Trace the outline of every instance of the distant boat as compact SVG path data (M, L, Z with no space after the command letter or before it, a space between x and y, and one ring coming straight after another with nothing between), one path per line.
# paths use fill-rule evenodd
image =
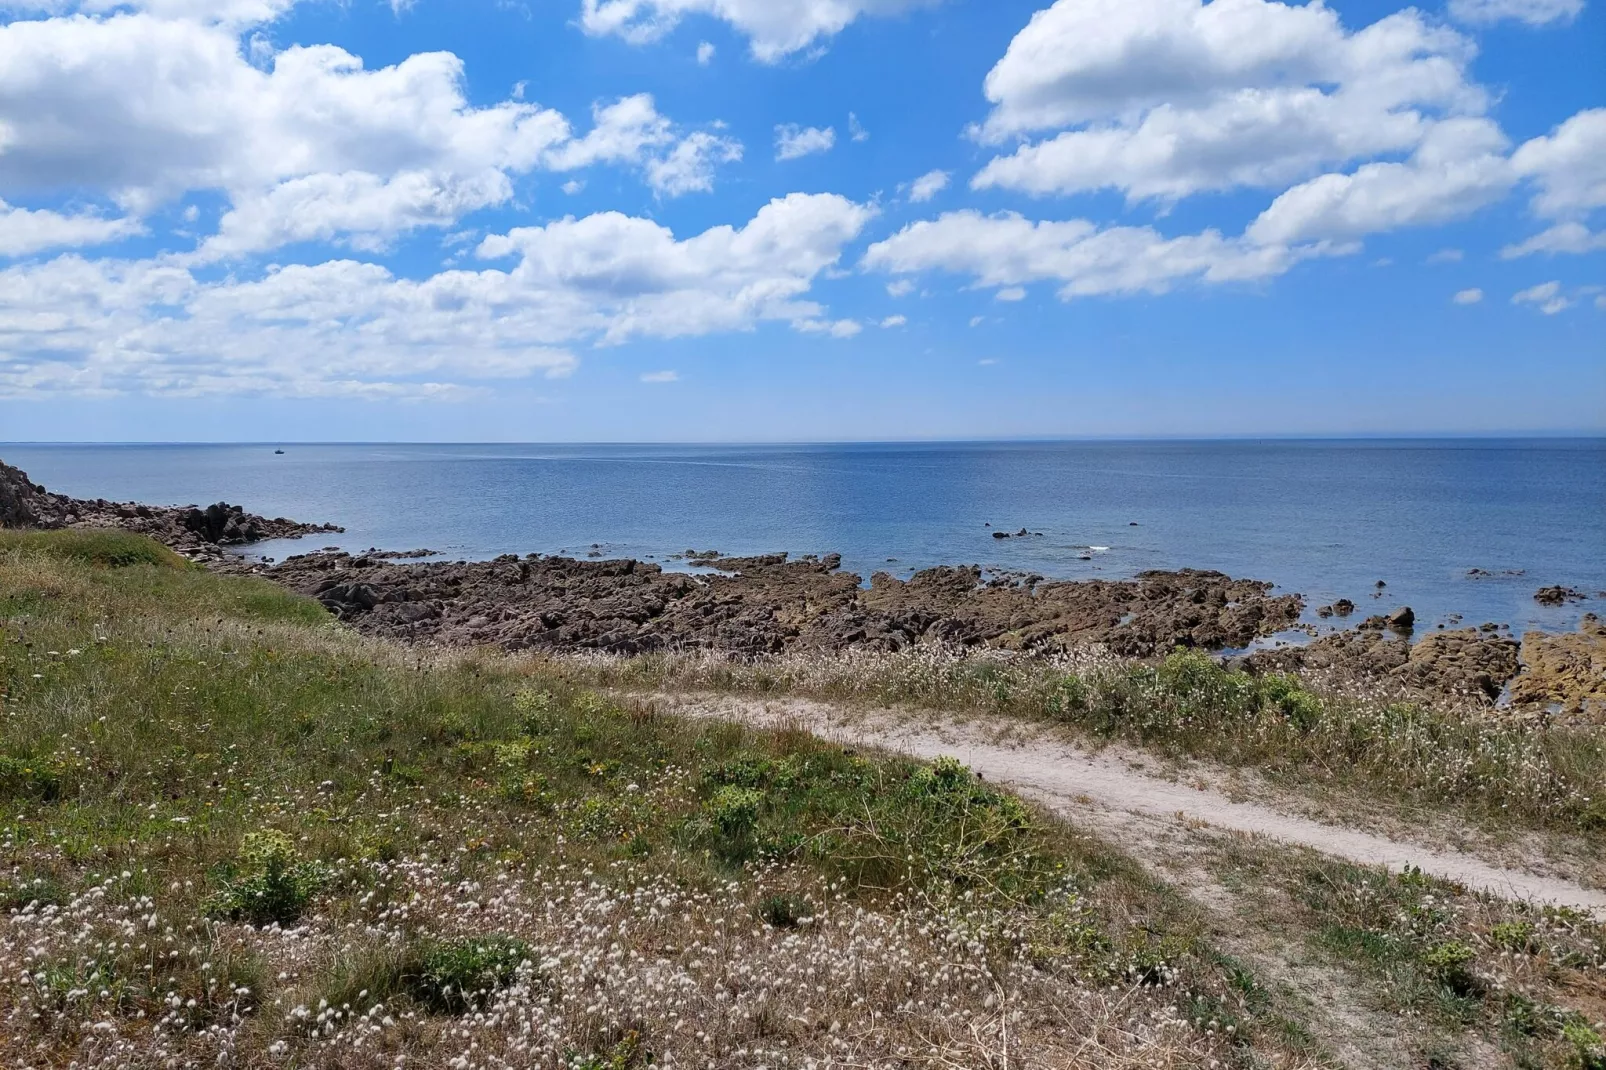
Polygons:
M277 449L274 451L276 455L282 455L286 452L282 449Z

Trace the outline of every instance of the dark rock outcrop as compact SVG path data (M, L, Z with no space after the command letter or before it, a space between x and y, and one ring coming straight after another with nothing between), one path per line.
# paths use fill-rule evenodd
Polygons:
M31 482L24 471L0 461L0 527L32 529L91 528L116 528L146 535L196 560L227 561L224 549L273 539L298 538L306 534L343 531L332 525L310 525L282 518L270 519L246 512L243 508L223 502L202 508L193 506L165 507L72 498Z
M985 580L979 568L947 566L923 570L906 581L878 572L864 590L857 575L839 570L839 557L789 559L786 555L719 559L720 574L689 576L643 562L507 556L488 562L400 565L368 555L314 554L291 558L268 572L273 579L318 598L335 614L367 633L445 644L492 643L508 649L629 653L692 648L755 656L792 650L897 649L936 644L1048 652L1083 643L1102 643L1117 653L1141 656L1167 653L1177 645L1207 649L1240 646L1293 625L1303 606L1296 595L1270 596L1270 585L1209 572L1150 572L1128 581L1045 582L1033 575Z

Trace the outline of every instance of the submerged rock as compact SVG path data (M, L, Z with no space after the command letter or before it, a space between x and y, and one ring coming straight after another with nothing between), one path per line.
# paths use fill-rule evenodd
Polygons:
M1573 588L1556 585L1539 589L1534 596L1535 601L1546 606L1561 606L1569 602L1582 601L1588 597L1584 593Z

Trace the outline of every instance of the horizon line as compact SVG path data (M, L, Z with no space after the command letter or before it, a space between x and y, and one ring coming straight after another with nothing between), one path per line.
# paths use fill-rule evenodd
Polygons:
M179 440L159 439L0 440L0 447L129 447L342 446L690 446L727 447L760 446L997 445L1093 442L1122 443L1316 442L1457 441L1549 441L1606 439L1606 429L1580 430L1559 431L1511 430L1507 431L1351 432L1179 434L1039 435L1002 436L803 439L546 439L350 439L346 440L304 439Z

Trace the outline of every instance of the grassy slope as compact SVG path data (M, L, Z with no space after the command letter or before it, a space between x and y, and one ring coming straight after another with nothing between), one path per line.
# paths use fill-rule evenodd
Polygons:
M1103 1066L1322 1065L1325 1061L1274 989L1212 946L1200 911L1111 847L1037 816L958 769L854 755L804 736L685 724L617 706L569 681L490 656L429 657L351 636L317 607L266 583L199 573L143 540L108 534L0 535L0 906L12 913L0 939L0 1059L6 1066L183 1064L393 1066L401 1053L415 1066L456 1066L829 1065ZM1345 954L1386 946L1386 968L1463 1001L1436 1031L1485 1033L1530 1065L1589 1065L1588 1019L1557 1008L1575 987L1599 984L1599 934L1580 923L1312 861L1299 867L1330 899L1301 898L1300 930ZM1516 953L1532 966L1532 1021L1511 1025L1512 1000L1475 979ZM1389 911L1427 895L1480 907L1402 931ZM1524 940L1489 935L1504 921L1534 926Z
M1486 713L1431 709L1407 701L1337 690L1309 691L1291 676L1253 676L1224 669L1202 652L1177 652L1157 666L1092 655L1053 664L1034 659L952 655L918 649L894 654L802 655L749 666L692 654L557 662L554 667L595 685L635 689L669 688L722 690L753 694L803 694L823 699L993 714L1059 723L1089 739L1128 741L1160 754L1252 768L1300 791L1335 789L1399 805L1426 808L1494 830L1541 830L1563 834L1606 835L1606 732L1503 721Z

